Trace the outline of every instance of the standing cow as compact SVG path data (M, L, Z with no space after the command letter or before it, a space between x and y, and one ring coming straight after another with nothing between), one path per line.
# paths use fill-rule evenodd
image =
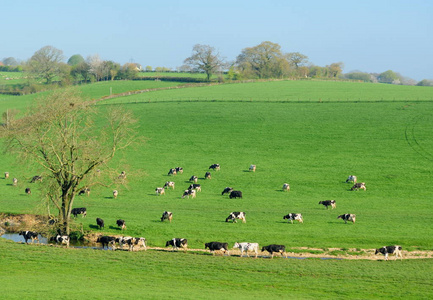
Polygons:
M225 222L233 221L231 222L236 223L238 222L235 220L239 219L242 220L243 223L246 223L246 219L245 212L231 212L229 216L226 218Z
M161 221L168 220L169 220L170 224L171 223L173 216L172 212L166 211L164 211L161 218Z
M345 220L344 221L346 225L347 223L347 221L352 221L354 224L356 220L356 215L354 214L342 214L344 215L340 215L336 218L339 219Z
M335 207L336 209L336 201L334 200L326 200L324 201L320 201L319 204L321 204L325 206L326 208L327 210L329 206L331 206L333 210Z
M385 260L388 260L388 254L394 254L396 258L395 259L397 260L399 256L402 261L402 252L401 254L402 247L397 245L393 245L395 246L385 246L381 248L377 249L375 249L375 255L379 254L380 253L384 255L385 256Z
M290 213L286 215L282 218L284 219L288 219L293 225L293 221L296 220L300 223L303 223L303 218L301 214L299 213Z
M282 189L284 191L290 191L290 185L288 183L284 183Z

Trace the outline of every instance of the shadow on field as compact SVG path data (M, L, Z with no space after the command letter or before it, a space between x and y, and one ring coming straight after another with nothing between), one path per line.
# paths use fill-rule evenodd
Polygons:
M109 230L110 229L121 231L122 230L121 227L111 226L109 226Z
M115 198L111 197L106 196L106 197L103 198L107 199L113 199Z

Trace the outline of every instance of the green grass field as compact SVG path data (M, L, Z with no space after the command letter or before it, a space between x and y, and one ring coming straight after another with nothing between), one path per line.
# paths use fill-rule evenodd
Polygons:
M344 248L370 249L398 243L405 249L433 250L433 217L431 213L433 156L433 105L429 88L335 82L284 82L234 84L153 92L118 99L104 100L105 104L136 101L144 103L125 104L139 120L139 134L146 140L123 153L113 161L113 165L129 174L127 186L97 187L89 195L76 198L75 207L87 207L88 217L76 219L87 230L95 230L95 217L104 218L106 225L105 234L121 234L114 222L119 218L125 219L127 224L126 234L146 237L150 246L165 246L165 241L175 237L188 238L190 248L204 248L204 243L215 240L229 243L230 248L236 241L258 242L261 246L272 243L283 244L287 247ZM183 287L189 294L184 298L201 298L219 285L225 285L218 293L219 298L230 298L230 292L241 290L245 296L259 296L274 295L294 298L387 298L391 296L419 299L431 296L431 261L406 261L386 264L382 262L261 259L256 260L177 253L121 253L115 252L63 250L41 247L28 247L34 256L31 266L41 263L47 269L42 277L32 278L31 271L24 276L35 283L42 278L49 279L52 263L43 258L70 253L70 261L80 261L87 256L112 274L119 270L127 272L133 290L145 286L153 299L165 296L164 287ZM0 211L18 213L43 213L36 190L30 197L24 194L25 183L39 171L15 161L12 156L4 154L1 172L8 171L21 180L17 189L6 180L0 178ZM202 188L195 199L180 198L191 175L197 175ZM17 266L21 263L23 246L2 242L0 244ZM301 103L272 101L290 95L305 95L305 99L321 96L331 101ZM357 174L358 180L366 183L367 191L350 191L351 184L343 183L349 174ZM96 292L113 280L122 291L121 277L100 275L94 285ZM246 211L247 224L223 222L231 211ZM243 199L231 199L220 194L227 185L244 192ZM156 196L154 190L170 179L176 182L176 190L168 190L166 195ZM288 224L282 217L291 212L304 214L304 224ZM336 217L344 213L356 213L357 224L345 224ZM76 281L82 273L90 279L94 267L82 268L71 268ZM222 170L212 172L212 180L203 180L204 174L212 163L219 163ZM164 210L173 211L174 217L172 224L158 220ZM338 208L327 210L317 202L335 198ZM168 169L178 166L184 167L184 174L167 177ZM222 101L190 102L186 94L195 99L205 95ZM234 101L227 103L232 92L232 100L253 98L262 100L249 102ZM290 193L280 191L284 181L291 184ZM170 272L166 262L174 261L178 272ZM362 101L352 102L340 98L343 94ZM118 189L121 195L116 199L112 198L111 189ZM255 173L247 172L250 164L258 165ZM6 287L17 290L17 285L10 281ZM6 99L1 107L15 104ZM67 276L66 271L58 270L58 276ZM221 275L212 270L213 266L223 271ZM150 269L155 277L150 277L144 270ZM87 292L91 281L81 288ZM28 272L21 269L15 276ZM188 271L181 269L186 263ZM103 112L109 106L101 106Z

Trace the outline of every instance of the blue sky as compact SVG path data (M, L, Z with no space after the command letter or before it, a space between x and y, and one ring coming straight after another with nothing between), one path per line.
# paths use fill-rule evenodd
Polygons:
M312 64L323 66L336 62L344 62L344 72L355 70L379 73L390 69L415 80L433 79L433 0L375 0L352 1L348 0L309 1L275 0L258 1L254 0L240 1L153 0L95 1L90 0L58 1L44 0L34 1L15 0L0 4L0 59L11 56L23 60L30 58L34 52L47 45L63 50L66 59L75 54L80 54L85 58L90 55L99 54L102 59L112 60L122 64L131 61L154 67L160 66L175 68L182 65L184 59L191 55L194 44L205 44L215 47L222 56L233 62L244 48L256 46L265 40L278 43L284 52L299 52L308 56Z

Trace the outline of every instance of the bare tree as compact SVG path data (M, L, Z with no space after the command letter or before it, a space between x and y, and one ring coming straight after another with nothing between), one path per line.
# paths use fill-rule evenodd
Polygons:
M43 191L48 199L48 203L55 206L58 210L59 229L62 233L69 234L71 211L77 191L98 183L97 169L104 166L112 159L116 152L130 145L134 137L133 118L129 112L112 110L102 116L106 118L97 133L93 125L95 117L99 117L93 103L84 101L73 91L60 90L53 93L45 99L39 99L37 103L24 118L9 121L9 126L0 129L1 136L5 136L8 149L17 151L25 161L38 164L44 171Z
M46 46L35 52L33 56L29 60L26 65L27 70L31 73L45 80L47 84L51 83L52 79L61 73L60 64L64 59L63 55L63 51L56 48L52 46Z
M204 45L196 44L193 48L193 54L189 57L184 60L184 64L191 67L194 70L201 71L205 72L207 76L207 80L210 80L211 77L215 72L220 71L226 66L224 59L220 57L220 55L215 48L208 45Z

